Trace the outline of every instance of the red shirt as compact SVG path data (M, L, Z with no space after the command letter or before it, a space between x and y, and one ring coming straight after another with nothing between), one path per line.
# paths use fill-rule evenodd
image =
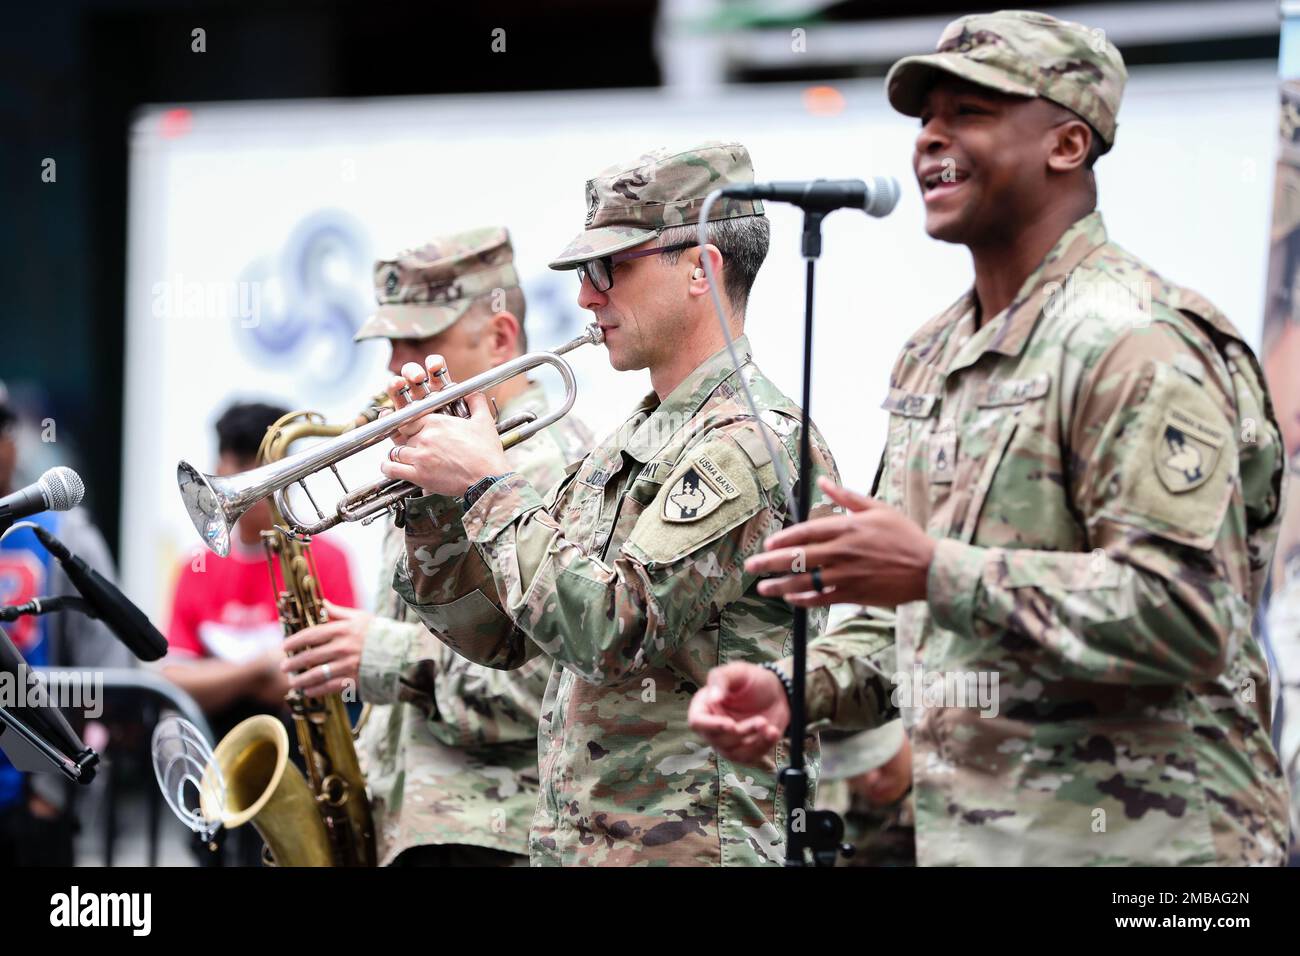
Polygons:
M184 656L222 659L237 663L247 661L278 645L285 638L277 610L268 565L260 544L253 550L244 550L238 541L233 541L230 555L225 559L203 552L181 568L175 591L167 636L170 652ZM321 596L348 608L356 606L347 556L340 548L320 538L314 538L310 549L317 571Z

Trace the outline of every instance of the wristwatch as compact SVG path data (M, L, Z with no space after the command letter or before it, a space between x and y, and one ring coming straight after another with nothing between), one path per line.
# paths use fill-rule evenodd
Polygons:
M515 473L507 472L502 474L485 476L469 486L463 497L462 507L464 512L468 512L482 495L498 481Z

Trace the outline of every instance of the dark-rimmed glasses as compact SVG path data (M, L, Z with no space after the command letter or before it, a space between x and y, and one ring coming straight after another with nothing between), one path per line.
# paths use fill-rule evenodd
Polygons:
M690 241L631 252L622 252L585 261L576 267L579 280L588 279L597 292L608 292L614 284L614 265L625 261L668 252L678 251L698 246L698 241Z

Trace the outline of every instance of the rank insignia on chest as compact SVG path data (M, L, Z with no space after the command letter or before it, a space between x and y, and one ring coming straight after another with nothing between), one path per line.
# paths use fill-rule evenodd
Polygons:
M952 484L955 469L957 449L957 435L955 423L945 421L930 436L928 444L929 461L928 476L931 483L938 484Z
M1226 436L1221 431L1178 409L1170 409L1166 413L1154 454L1157 475L1168 490L1174 493L1190 491L1204 483L1214 471Z
M708 456L701 455L669 488L663 499L663 519L668 522L683 523L698 520L713 512L725 501L739 496L739 490Z

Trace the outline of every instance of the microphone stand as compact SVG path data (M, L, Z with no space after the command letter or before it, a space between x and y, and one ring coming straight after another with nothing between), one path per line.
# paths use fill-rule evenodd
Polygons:
M98 618L93 606L83 598L72 596L59 595L46 597L35 598L22 605L12 605L0 607L0 622L12 622L24 615L41 615L60 610L75 610L92 619Z
M46 759L56 770L69 780L80 785L87 785L94 779L96 767L100 760L98 753L88 746L80 751L75 758L66 754L47 741L35 730L5 708L0 706L0 721L7 729L16 733L40 755ZM19 762L13 759L14 755L6 752L17 767ZM0 741L10 744L0 732ZM19 767L27 772L39 772L29 768Z
M41 715L45 730L77 752L75 756L51 743L41 731L31 726L5 707L0 705L0 741L13 764L20 770L36 772L42 758L67 779L85 786L94 779L100 756L74 733L60 711L46 702L21 708ZM60 596L34 599L26 604L0 608L0 621L11 621L24 614L37 615L63 609L74 609L89 613L81 599ZM43 686L4 632L0 629L0 673L11 673L16 681L21 680L26 672L28 689L35 682L43 690ZM6 736L7 731L17 735L17 740Z
M792 689L789 730L790 749L789 764L780 771L778 779L785 790L787 802L786 838L786 867L804 867L810 865L805 850L810 854L813 866L834 866L837 856L850 856L854 848L843 843L844 823L834 811L807 809L808 776L805 768L804 741L807 722L805 697L807 628L807 608L795 607L793 620ZM805 277L804 343L799 468L797 491L797 518L800 523L809 520L811 465L810 419L815 263L822 250L821 224L829 210L805 208L802 236L802 254L806 264Z
M706 246L709 208L720 198L765 199L797 205L803 210L802 254L806 264L805 281L804 350L799 464L796 493L766 432L759 431L787 496L796 498L795 516L800 524L809 518L811 465L810 417L815 263L822 250L821 226L825 216L837 209L855 207L877 218L889 214L899 198L896 180L877 178L871 187L861 180L852 180L730 185L710 192L699 212L697 232L699 246ZM786 866L833 866L838 855L851 856L854 848L842 842L844 823L835 812L807 809L808 778L804 758L804 737L807 724L805 685L806 680L807 610L798 606L794 610L789 737L791 742L789 765L781 769L777 779L787 797ZM700 259L708 278L717 318L734 368L739 372L741 362L727 324L709 257ZM738 386L755 418L760 413L743 375L738 375Z

